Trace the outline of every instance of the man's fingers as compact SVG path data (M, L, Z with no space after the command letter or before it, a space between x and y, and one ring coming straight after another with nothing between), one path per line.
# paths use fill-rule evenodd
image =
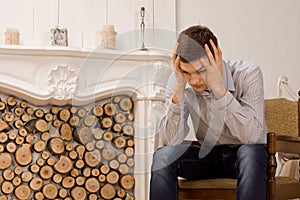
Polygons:
M215 57L215 60L218 60L220 55L219 54L218 48L216 46L212 40L210 39L209 41L213 49Z
M213 63L215 61L212 53L209 48L207 44L204 45L209 61L211 62L209 63Z
M172 60L174 66L175 64L176 58L178 57L177 54L173 53L172 56Z
M174 63L175 70L180 71L180 66L179 68L180 64L180 61L179 56L177 56Z
M178 43L176 43L173 50L172 59L174 65L175 63L175 61L178 55L177 56L176 50L177 52Z

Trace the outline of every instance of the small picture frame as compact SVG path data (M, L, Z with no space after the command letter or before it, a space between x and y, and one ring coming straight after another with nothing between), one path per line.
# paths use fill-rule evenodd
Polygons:
M51 30L51 34L52 46L68 46L68 32L66 28L54 28L52 29Z

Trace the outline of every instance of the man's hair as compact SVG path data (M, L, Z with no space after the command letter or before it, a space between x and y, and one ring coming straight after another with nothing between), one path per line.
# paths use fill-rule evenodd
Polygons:
M215 57L214 52L212 47L209 41L211 39L218 48L218 43L217 39L210 29L204 26L198 25L195 26L192 26L184 30L180 33L177 41L178 45L176 50L176 54L179 55L181 61L185 63L194 61L195 60L205 55L206 55L205 48L204 50L204 45L207 44L210 49L210 50Z

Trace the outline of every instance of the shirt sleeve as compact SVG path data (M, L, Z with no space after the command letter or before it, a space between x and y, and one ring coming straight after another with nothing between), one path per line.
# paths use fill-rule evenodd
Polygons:
M259 67L255 67L255 69L250 73L246 73L242 76L240 76L240 80L238 80L242 86L241 88L241 96L238 101L228 90L225 95L225 96L217 100L214 105L214 109L218 109L224 113L224 118L226 126L228 127L233 137L237 138L241 143L246 144L250 144L259 143L266 133L264 133L264 99L263 82L263 78L262 73Z
M176 145L182 143L189 131L189 127L187 123L187 119L189 114L188 109L188 107L185 102L177 103L179 104L174 104L171 97L168 97L165 105L167 109L165 114L161 121L159 128L159 133L164 145Z

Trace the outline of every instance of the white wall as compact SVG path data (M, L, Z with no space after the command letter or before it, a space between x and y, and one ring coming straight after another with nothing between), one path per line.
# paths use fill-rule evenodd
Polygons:
M69 46L79 48L95 48L100 44L99 35L103 25L107 23L114 24L118 35L119 49L139 47L140 33L138 29L140 22L139 10L142 5L146 8L146 28L155 27L157 31L147 30L146 35L146 45L170 51L175 41L176 31L180 31L189 26L200 23L209 27L213 30L219 39L220 45L223 51L224 58L231 59L244 59L252 61L260 65L264 73L266 98L277 97L276 85L278 77L285 74L289 79L289 84L295 92L300 88L300 58L299 54L300 50L300 0L289 0L285 1L279 0L253 0L249 1L231 0L126 0L60 0L60 5L58 6L59 0L0 0L0 46L4 38L4 33L7 27L16 27L20 29L21 38L20 39L21 45L43 47L51 45L49 33L51 28L55 27L59 22L59 26L68 28L69 34ZM59 21L58 19L58 8L59 6ZM284 95L288 97L286 91Z
M231 59L244 59L252 61L260 65L264 73L265 93L266 98L276 97L276 86L278 77L285 74L289 79L289 84L295 92L300 89L300 55L300 0L290 0L286 1L278 0L253 0L249 1L231 0L221 1L223 0L177 0L177 29L181 30L191 25L200 23L211 28L219 39L224 58ZM284 93L288 98L287 93Z

